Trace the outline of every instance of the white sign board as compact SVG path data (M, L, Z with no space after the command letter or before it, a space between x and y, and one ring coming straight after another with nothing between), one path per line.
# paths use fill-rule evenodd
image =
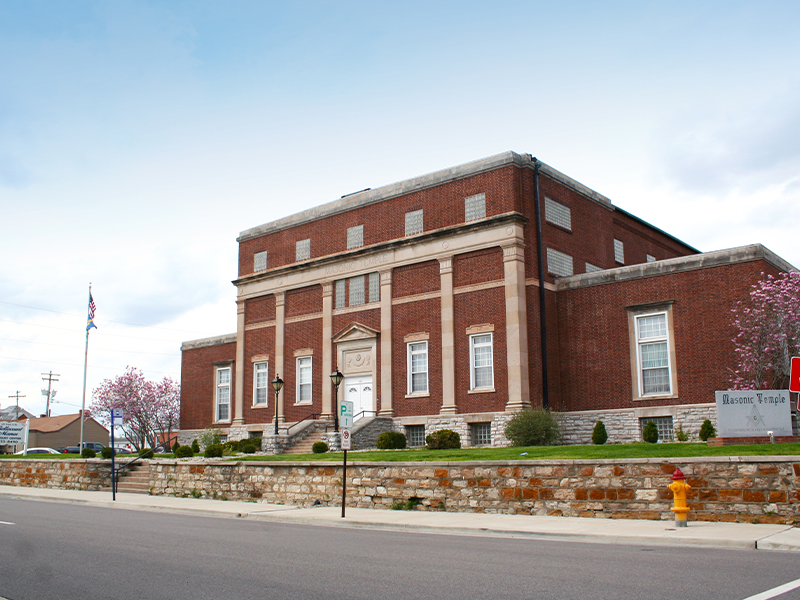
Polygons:
M340 427L344 429L348 429L352 428L353 424L353 413L354 405L352 401L342 401L340 405L340 413L339 417L340 421Z
M0 421L0 446L5 445L12 445L25 444L26 423L14 422Z
M760 390L756 391L715 391L717 414L717 436L722 437L741 437L768 436L771 430L773 436L792 436L791 409L788 390Z
M349 429L341 429L341 450L351 450L351 434Z
M124 419L124 414L123 409L119 408L115 408L117 409L112 409L111 414L112 420L118 423L121 423Z

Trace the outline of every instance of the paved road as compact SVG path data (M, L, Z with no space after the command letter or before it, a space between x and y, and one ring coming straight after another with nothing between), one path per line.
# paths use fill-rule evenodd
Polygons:
M229 598L369 600L456 599L563 599L598 600L635 599L742 600L800 577L797 553L553 542L540 540L403 533L118 510L87 506L0 498L0 596L12 600L33 600L93 598L195 600ZM778 596L779 600L800 599L800 588Z

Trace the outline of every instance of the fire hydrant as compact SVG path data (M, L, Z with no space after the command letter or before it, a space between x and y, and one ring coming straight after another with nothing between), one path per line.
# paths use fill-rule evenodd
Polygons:
M670 509L675 513L675 523L677 527L687 527L687 514L690 510L687 504L687 492L691 487L685 480L685 476L679 468L676 468L671 478L674 482L668 486L673 493L674 506Z

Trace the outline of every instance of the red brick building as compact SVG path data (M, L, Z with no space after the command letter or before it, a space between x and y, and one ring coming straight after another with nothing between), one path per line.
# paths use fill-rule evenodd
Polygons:
M666 435L679 425L695 433L704 418L714 418L714 391L728 388L728 368L734 364L730 309L764 273L775 273L793 268L760 245L704 254L613 205L608 199L532 157L510 152L376 189L370 189L240 233L237 334L183 344L181 426L186 439L212 425L231 438L270 435L278 422L281 434L264 447L284 447L299 429L331 421L336 403L329 375L338 369L344 376L338 400L351 400L362 418L353 431L374 423L406 433L412 445L424 443L424 435L442 427L458 430L465 445L504 444L503 428L511 414L525 407L545 405L564 413L567 440L586 443L598 418L605 422L612 442L639 439L641 419L655 420ZM277 399L270 383L278 374L285 383Z

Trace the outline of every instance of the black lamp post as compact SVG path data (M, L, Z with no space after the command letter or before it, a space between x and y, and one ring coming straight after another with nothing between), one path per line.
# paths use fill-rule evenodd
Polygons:
M339 431L338 424L339 402L338 404L338 388L344 378L344 375L337 368L336 371L331 374L330 377L334 387L334 400L333 404L334 412L334 423L335 431L338 432Z
M277 437L278 434L278 398L280 391L284 385L284 381L280 379L279 375L276 372L276 378L270 383L275 391L275 428L274 432Z

